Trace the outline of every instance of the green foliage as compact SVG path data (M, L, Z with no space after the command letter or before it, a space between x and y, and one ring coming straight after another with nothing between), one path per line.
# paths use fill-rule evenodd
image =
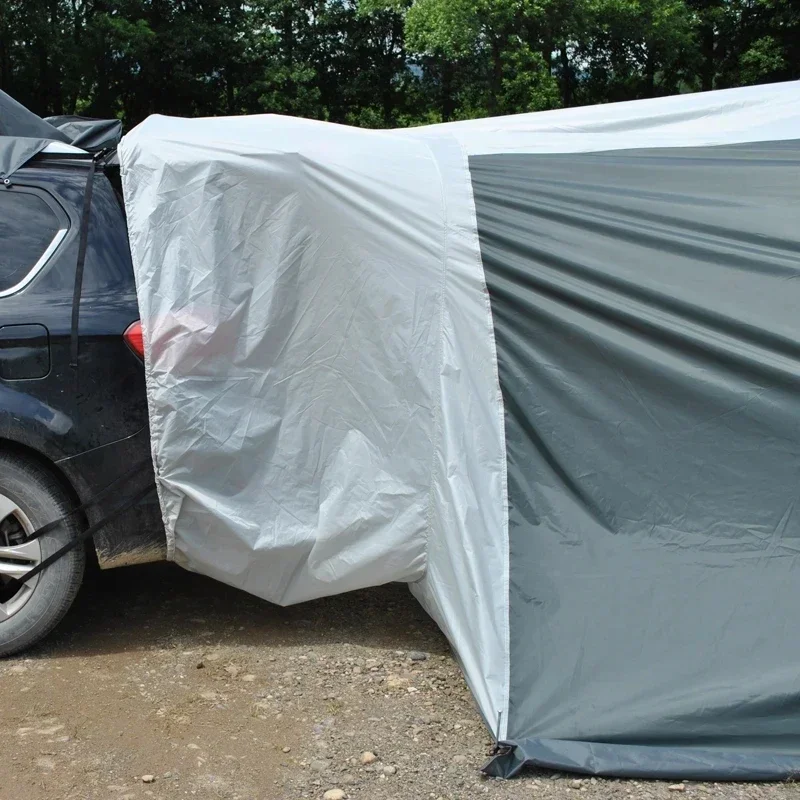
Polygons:
M741 56L740 62L741 81L746 84L756 83L773 74L779 74L783 71L787 64L784 50L774 36L768 35L755 40Z
M469 57L480 47L480 40L484 25L492 15L487 12L487 2L483 0L417 0L408 11L406 17L406 32L410 47L421 53L428 53L450 58Z
M290 114L373 128L414 125L579 104L612 101L800 77L800 3L796 0L245 0L0 0L0 87L39 113L80 113L97 116L118 116L131 126L149 114L202 115L265 113Z
M519 40L508 42L508 46L504 48L501 61L502 75L498 105L502 113L509 113L544 110L558 106L560 102L560 96L558 83L541 53L532 49L528 43Z

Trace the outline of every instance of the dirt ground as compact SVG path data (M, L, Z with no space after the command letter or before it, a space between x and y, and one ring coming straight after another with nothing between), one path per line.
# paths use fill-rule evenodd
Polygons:
M443 636L404 587L395 585L283 609L170 565L153 565L94 574L59 631L35 651L0 664L0 800L132 800L184 798L239 800L321 799L331 789L352 800L496 798L673 798L679 796L783 799L800 797L797 785L682 784L584 779L533 771L510 783L486 779L478 771L492 745Z

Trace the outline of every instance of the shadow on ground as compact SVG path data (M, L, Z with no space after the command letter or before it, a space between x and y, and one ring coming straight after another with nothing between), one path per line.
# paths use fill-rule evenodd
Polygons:
M391 584L283 608L171 564L152 564L91 573L72 610L51 637L26 655L31 658L88 656L177 645L187 649L221 644L255 646L266 644L291 647L337 642L405 650L419 649L439 654L448 652L447 641L404 584Z

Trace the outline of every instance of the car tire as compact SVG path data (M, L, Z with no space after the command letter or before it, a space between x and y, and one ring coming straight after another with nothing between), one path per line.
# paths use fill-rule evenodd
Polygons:
M44 570L15 594L6 577L16 572L25 571L79 536L83 524L81 518L69 517L57 528L32 543L19 544L21 536L65 515L75 506L62 484L52 472L32 458L14 453L0 452L0 573L0 657L12 655L28 648L48 635L71 607L80 587L85 569L85 552L83 546L77 546Z

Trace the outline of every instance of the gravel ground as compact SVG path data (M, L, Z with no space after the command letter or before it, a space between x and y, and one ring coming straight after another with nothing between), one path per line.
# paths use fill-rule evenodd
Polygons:
M796 785L686 784L585 779L535 771L508 783L484 778L478 771L492 744L444 638L404 586L393 585L282 609L170 565L154 565L95 574L57 634L27 656L0 662L0 800L199 798L235 800L327 799L395 800L489 798L608 798L640 800L681 796L780 799L800 797Z

